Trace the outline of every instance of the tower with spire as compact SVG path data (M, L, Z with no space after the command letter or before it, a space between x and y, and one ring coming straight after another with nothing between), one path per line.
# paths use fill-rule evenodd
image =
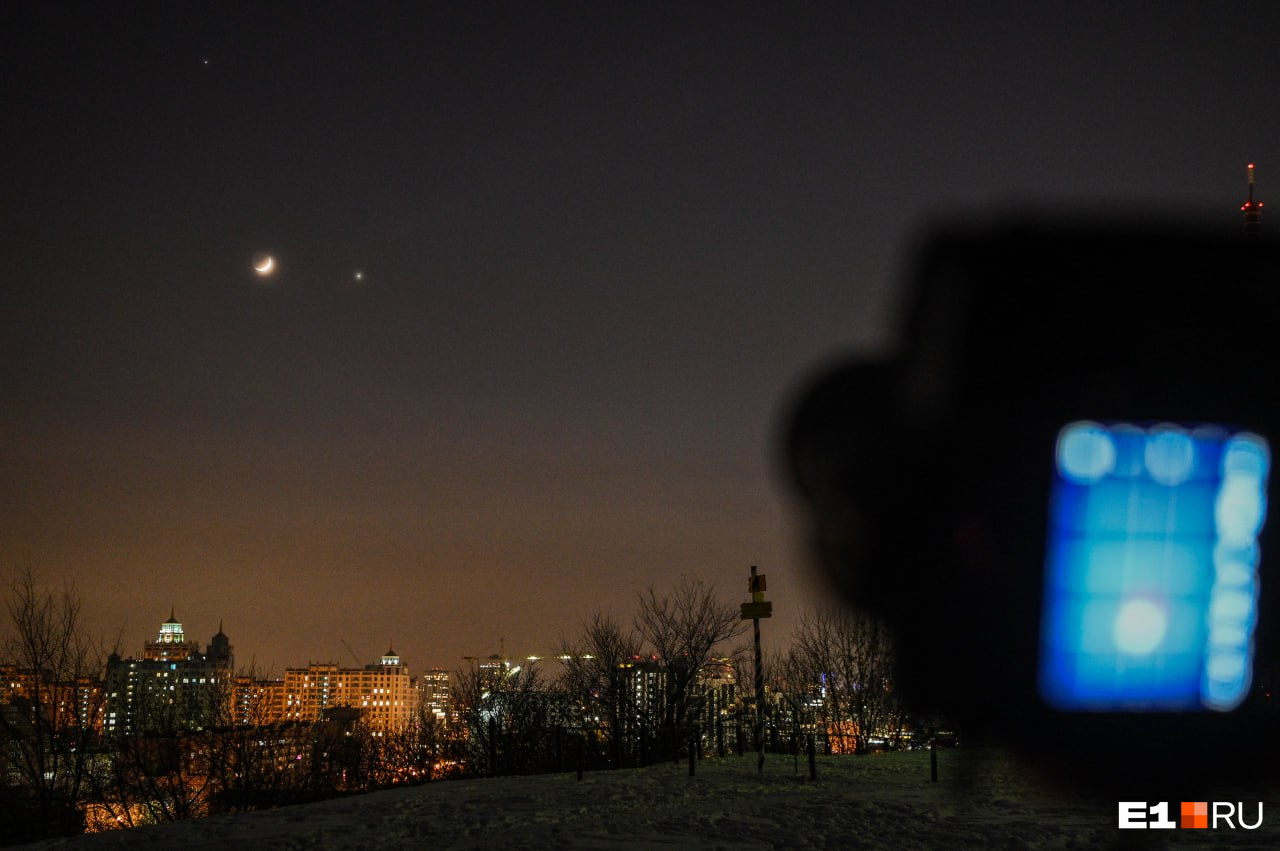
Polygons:
M1249 163L1247 167L1248 198L1241 208L1243 214L1245 235L1254 236L1260 233L1262 202L1254 198L1254 171L1255 167L1253 163Z
M170 617L161 625L155 641L145 642L143 658L147 660L164 661L184 661L199 654L199 644L187 641L182 624L176 619L175 610L171 607Z
M225 722L227 708L222 704L226 689L235 684L231 643L220 623L218 633L213 636L205 652L201 652L199 643L188 639L182 624L171 607L170 617L162 623L154 641L147 641L141 658L124 659L113 653L107 664L107 697L104 730L112 738L154 732L172 732L176 730L199 730Z
M205 654L209 661L221 667L232 668L233 659L232 648L228 637L223 630L223 623L220 619L218 632L212 638Z

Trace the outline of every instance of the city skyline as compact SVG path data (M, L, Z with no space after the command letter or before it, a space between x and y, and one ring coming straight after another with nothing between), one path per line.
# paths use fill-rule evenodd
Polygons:
M129 637L121 634L119 645L105 649L122 657L153 658L150 654L153 647L163 646L164 642L171 641L184 649L210 643L221 636L231 641L228 651L235 662L234 671L252 671L256 677L280 677L288 668L303 668L313 664L332 664L347 667L350 662L358 666L377 666L390 652L397 656L394 638L384 642L387 648L364 659L356 648L344 646L342 657L311 657L287 660L278 670L264 668L255 661L257 654L247 647L246 658L242 660L235 656L236 644L233 638L234 632L227 633L225 619L220 619L214 631L208 633L208 642L204 632L191 629L189 620L181 618L176 606L171 608L167 619L159 622L159 631L154 629L139 641L131 641ZM446 669L451 672L463 664L450 666L442 662L418 661L411 666L416 670ZM517 653L506 658L521 659L526 657ZM0 664L14 660L0 659ZM176 632L178 639L170 637Z
M1257 163L1259 198L1269 198L1280 119L1264 106L1280 80L1277 13L1225 14L1197 3L1162 7L990 5L978 10L927 2L906 16L889 4L812 4L800 12L763 5L486 4L481 8L276 2L253 8L198 2L151 10L112 4L26 4L2 12L8 192L0 250L7 281L0 307L0 577L28 567L52 586L70 580L85 594L87 624L108 643L148 636L171 607L201 640L223 622L243 659L277 671L306 660L379 656L389 641L421 670L509 649L545 655L599 609L628 624L641 591L696 576L730 603L745 602L749 566L767 574L774 611L764 641L785 641L802 612L826 599L778 469L777 434L792 398L832 358L894 346L899 292L918 232L937 216L979 219L1008 208L1199 215L1224 231L1239 230L1244 163Z
M381 665L389 654L404 658L396 649L396 641L392 638L385 642L386 649L364 657L359 645L349 645L344 639L339 642L342 648L341 656L310 655L303 658L285 660L279 668L269 668L257 662L258 654L248 647L242 659L235 653L237 646L232 633L226 632L226 622L220 618L215 632L209 633L209 641L204 641L204 633L191 630L187 621L179 617L175 606L167 619L159 624L160 628L147 634L155 637L132 643L122 633L120 643L103 649L124 658L152 658L151 650L166 641L166 633L176 631L182 647L198 649L199 645L218 641L219 636L231 642L228 651L234 662L233 670L258 677L273 678L282 677L287 669L301 669L311 665L336 665L340 667L360 667ZM450 674L471 669L478 664L492 660L523 664L546 661L555 662L564 648L558 646L538 651L511 645L503 636L492 653L467 654L454 659L429 658L421 660L405 660L404 665L420 672L445 671ZM788 646L790 637L778 636L774 646ZM735 645L716 648L722 653L739 648ZM10 659L0 658L0 664L14 662Z

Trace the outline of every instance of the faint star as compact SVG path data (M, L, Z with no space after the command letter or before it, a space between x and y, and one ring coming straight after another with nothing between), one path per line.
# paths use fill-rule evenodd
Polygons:
M354 272L353 277L354 281L359 282L364 279L364 275L363 271L358 270Z

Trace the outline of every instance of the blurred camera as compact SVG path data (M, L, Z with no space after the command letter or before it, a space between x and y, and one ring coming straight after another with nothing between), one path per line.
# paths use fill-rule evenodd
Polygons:
M885 619L895 632L899 664L895 688L910 708L945 715L973 736L999 741L1075 773L1124 784L1132 764L1145 776L1254 778L1270 772L1279 726L1272 691L1280 624L1275 588L1267 588L1276 519L1267 517L1271 457L1280 440L1280 249L1268 239L1210 234L1198 227L1115 221L1023 221L984 227L943 227L919 251L898 349L880 358L851 361L829 371L803 392L787 426L786 464L802 500L818 562L850 603Z

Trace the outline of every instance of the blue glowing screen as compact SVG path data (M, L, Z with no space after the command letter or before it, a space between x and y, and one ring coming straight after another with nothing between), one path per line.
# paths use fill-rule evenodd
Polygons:
M1260 555L1258 537L1265 519L1269 448L1262 436L1210 426L1189 429L1167 424L1150 427L1080 421L1064 426L1057 439L1049 521L1039 670L1040 694L1052 706L1063 711L1231 711L1247 696L1252 676Z

